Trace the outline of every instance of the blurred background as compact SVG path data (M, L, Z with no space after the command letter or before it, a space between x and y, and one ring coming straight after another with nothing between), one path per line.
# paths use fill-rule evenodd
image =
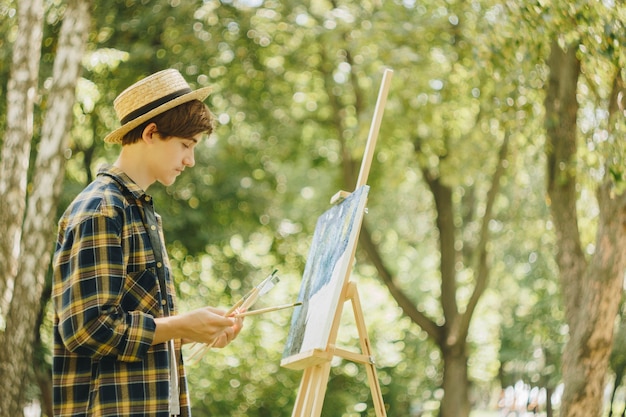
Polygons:
M49 264L57 218L103 163L112 163L120 148L103 143L102 137L118 126L112 103L117 94L141 77L166 68L177 68L193 87L213 86L208 103L218 122L216 131L197 147L196 164L169 187L155 185L149 190L164 221L165 236L183 310L208 305L228 307L276 267L282 281L256 305L260 308L296 300L317 217L330 207L330 199L339 189L353 192L384 69L395 71L369 177L369 202L351 279L357 283L388 416L446 416L572 415L572 409L593 410L592 415L623 415L626 392L619 388L624 370L621 294L623 278L624 142L625 121L623 111L626 6L620 1L373 0L242 1L114 0L103 2L47 0L0 0L0 142L2 149L0 220L4 229L0 265L0 373L4 416L27 407L27 415L50 415L51 318ZM279 417L291 415L302 373L279 366L292 312L287 310L248 318L239 339L223 350L213 350L188 369L194 416ZM371 417L375 415L364 367L335 358L322 411L328 417ZM337 340L342 347L358 350L358 337L351 310L346 307ZM563 363L577 363L578 380L561 371ZM573 393L594 397L585 406Z

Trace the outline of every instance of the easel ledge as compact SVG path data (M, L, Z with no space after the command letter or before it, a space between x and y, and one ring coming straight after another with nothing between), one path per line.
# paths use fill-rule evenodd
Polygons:
M314 349L312 350L293 355L281 361L281 366L289 369L300 370L332 360L334 353L328 350Z
M375 361L373 356L355 352L340 348L330 345L327 350L315 349L292 356L281 362L281 366L290 369L297 370L301 370L311 366L315 366L331 360L336 356L356 363L365 364L370 364L375 365Z

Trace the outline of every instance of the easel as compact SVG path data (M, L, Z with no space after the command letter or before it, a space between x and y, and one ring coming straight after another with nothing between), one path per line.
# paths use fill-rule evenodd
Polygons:
M293 356L281 362L281 366L293 369L304 369L303 375L293 412L291 417L320 417L330 373L331 361L335 356L365 365L375 411L377 417L383 417L387 416L377 375L374 358L364 319L356 283L350 281L351 266L346 274L340 296L340 301L334 315L326 349L316 349ZM386 69L384 73L364 154L355 190L366 184L382 119L383 112L393 73L391 69ZM360 353L350 351L335 346L344 304L347 301L351 302L358 333L361 351ZM331 204L335 204L346 198L351 193L344 191L340 191L331 198ZM351 255L351 259L355 260L356 244Z

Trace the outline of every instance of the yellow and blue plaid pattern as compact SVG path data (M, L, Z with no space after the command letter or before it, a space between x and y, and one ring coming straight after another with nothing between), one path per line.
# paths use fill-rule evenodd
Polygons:
M54 347L53 370L54 406L55 416L88 416L93 417L116 416L169 416L169 360L166 343L151 346L155 329L154 318L162 316L163 312L154 256L142 218L144 204L151 204L151 199L122 171L114 167L100 169L96 179L75 198L59 221L58 235L53 262ZM186 384L179 341L175 341L179 367L181 416L190 416ZM171 314L175 314L175 299L168 258L163 248ZM163 243L161 219L157 216L157 226Z

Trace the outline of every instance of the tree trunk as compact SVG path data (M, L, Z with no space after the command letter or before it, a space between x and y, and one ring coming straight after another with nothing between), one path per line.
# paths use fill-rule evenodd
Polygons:
M469 410L467 360L465 347L469 321L466 328L456 300L457 292L455 261L458 256L455 244L457 230L454 224L454 209L452 189L443 183L439 178L434 178L428 171L423 170L424 176L433 195L437 211L436 225L439 232L439 246L441 258L439 264L441 276L441 293L440 298L445 322L443 326L443 337L436 341L442 353L444 364L442 384L444 395L441 402L440 417L469 417Z
M70 0L67 6L59 37L59 43L53 69L53 86L50 93L33 175L33 189L28 202L28 210L23 222L23 237L18 255L19 263L10 304L6 316L6 331L0 334L0 364L3 377L0 381L0 415L22 415L23 401L22 395L24 378L31 370L36 318L39 312L45 274L49 265L55 225L54 219L64 173L63 149L71 127L72 110L75 99L75 90L90 21L89 2L78 0ZM9 204L17 204L10 199Z
M3 237L0 241L0 313L3 317L6 325L5 332L0 332L0 349L7 349L6 335L9 331L8 312L18 271L19 249L21 242L22 231L21 227L26 206L26 191L29 161L33 131L34 105L36 98L43 28L44 5L42 0L24 0L17 5L17 26L20 34L14 43L10 75L7 87L7 126L0 164L0 222L3 228ZM0 415L22 415L23 400L20 380L24 379L25 372L17 376L18 383L5 389L0 387ZM16 365L15 358L0 357L0 380L15 382ZM20 356L22 347L12 349ZM30 359L21 358L23 363L30 363Z
M561 417L592 417L601 415L605 376L612 344L614 323L622 293L623 275L626 264L626 235L624 228L626 224L626 199L624 195L614 197L609 179L598 189L599 214L595 253L588 264L581 245L577 219L576 142L578 104L576 98L578 77L580 73L580 63L576 55L578 45L572 45L565 51L554 41L548 62L550 74L546 97L546 127L548 138L548 192L550 199L550 207L557 238L557 261L562 292L565 303L566 318L570 333L563 355L563 378L565 386L560 412Z
M26 194L28 167L33 133L34 105L36 100L41 46L43 34L43 21L44 11L43 0L24 0L17 4L17 24L19 35L14 44L10 75L7 87L7 126L0 159L0 223L3 228L3 237L0 241L0 316L6 316L18 268L19 249L22 233L21 227L26 205Z
M470 411L469 396L469 385L467 365L467 356L465 352L465 343L459 343L452 349L446 349L443 353L444 367L442 388L443 387L445 398L441 403L440 417L469 416Z
M611 197L610 184L606 183L598 191L600 210L598 230L596 236L596 251L589 266L582 276L583 291L578 311L569 313L576 318L574 326L570 326L570 338L563 353L563 374L565 387L561 409L561 416L566 417L600 416L602 412L605 381L613 340L614 324L622 294L624 268L626 267L625 257L626 235L624 228L626 224L626 199L624 195L615 198Z

